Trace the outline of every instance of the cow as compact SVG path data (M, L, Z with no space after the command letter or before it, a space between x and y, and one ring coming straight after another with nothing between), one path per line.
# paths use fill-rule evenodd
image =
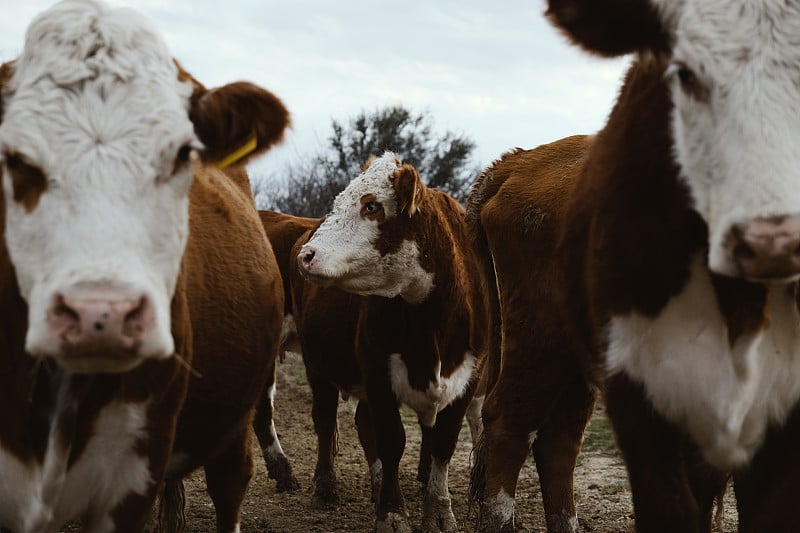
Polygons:
M636 54L606 124L586 147L566 139L540 148L525 180L515 180L530 191L531 203L519 214L540 210L541 223L559 236L549 260L555 262L552 297L538 305L550 305L572 334L576 358L585 376L600 386L630 480L637 532L709 532L714 500L731 474L736 495L739 532L800 531L800 519L793 507L800 495L796 482L800 468L794 452L800 445L800 319L799 304L800 184L796 146L800 136L800 48L796 45L800 6L794 2L730 0L636 0L624 2L588 0L550 0L547 16L576 44L597 55ZM503 416L487 396L483 414L487 439L494 419ZM547 202L553 188L566 190L561 208ZM537 287L534 268L525 282ZM528 242L535 254L536 236Z
M491 303L488 325L490 347L484 374L488 389L483 408L484 433L475 450L470 487L470 499L480 502L478 532L515 531L514 497L520 470L532 448L539 479L548 532L571 533L579 531L573 489L573 477L585 427L593 411L597 389L581 368L571 333L555 310L560 264L553 259L558 239L559 225L553 222L563 219L572 184L569 178L580 163L591 141L589 136L575 136L554 144L532 150L518 149L505 154L480 174L473 185L467 203L467 219Z
M0 66L0 160L2 179L0 262L0 465L0 526L18 532L57 531L65 522L79 518L87 531L141 531L163 479L169 484L202 465L216 510L218 531L239 531L239 510L252 470L251 421L278 346L284 300L278 270L240 166L281 139L289 112L274 94L245 81L208 90L177 65L153 24L131 9L112 9L94 0L61 2L37 16L29 26L21 56Z
M274 251L284 281L285 311L280 354L284 356L287 350L303 354L294 317L292 278L302 292L305 279L292 273L298 268L294 258L313 230L321 223L322 219L295 216L269 210L260 210L259 214ZM333 351L342 354L351 353L342 359L354 360L354 330L338 327L342 324L356 324L361 299L334 287L308 287L305 299L311 307L301 305L301 315L315 315L303 329L312 353L322 353L326 344L329 351L332 342L337 347ZM333 424L333 428L322 429L317 433L330 436L318 448L319 455L315 477L315 490L312 497L313 506L319 508L331 508L339 503L337 484L333 468L336 445L334 441L338 400L336 395L323 396L328 384L320 381L313 367L321 364L312 356L306 368L308 381L314 380L315 402L312 409L313 417L317 422L317 429L324 428L326 423ZM466 417L473 441L476 442L481 430L481 409L484 393L483 380L481 379L467 410ZM416 478L422 483L427 483L430 473L431 460L429 439L423 438L420 448L420 461ZM350 396L345 391L342 396L346 401ZM321 419L322 412L328 412L327 418ZM373 483L373 488L377 490L377 484Z
M337 196L330 214L296 243L292 285L295 317L308 378L313 394L312 416L319 443L313 502L320 504L336 502L334 466L336 411L339 394L357 398L356 425L371 475L377 531L411 532L398 479L398 468L406 440L397 404L405 403L416 412L430 460L426 482L422 528L426 531L458 531L448 492L447 471L465 413L471 401L486 350L485 319L485 296L477 277L477 264L468 239L463 208L444 192L424 186L415 167L400 162L390 151L367 162L365 169Z

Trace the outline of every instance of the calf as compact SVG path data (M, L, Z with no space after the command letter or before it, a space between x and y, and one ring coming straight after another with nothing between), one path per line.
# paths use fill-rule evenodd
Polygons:
M515 531L514 498L519 471L532 448L539 478L548 532L574 533L578 528L573 489L573 476L584 430L593 410L597 389L583 374L571 334L556 310L560 264L554 258L559 229L573 185L575 172L590 145L590 137L578 136L532 150L518 150L505 154L481 174L472 188L467 205L467 218L492 303L488 328L490 332L490 349L484 374L488 389L483 411L484 433L475 451L470 491L471 499L481 502L478 531L487 532Z
M86 0L60 3L37 17L28 29L25 48L17 61L0 66L0 149L2 180L0 263L0 412L0 526L19 532L57 531L67 520L81 519L87 531L140 531L162 479L174 480L203 465L220 531L238 531L239 509L251 473L250 422L277 348L283 305L278 269L239 171L224 173L213 166L248 141L258 154L280 139L288 120L286 109L272 94L244 81L209 91L176 66L157 31L137 13Z
M338 393L359 398L356 416L359 437L372 473L378 531L409 531L397 472L406 441L397 403L404 402L416 411L432 459L424 503L423 530L427 531L457 531L448 493L447 471L464 415L472 397L486 346L483 324L485 299L477 279L477 265L467 237L463 209L445 193L424 186L413 166L401 164L391 152L373 160L335 200L333 210L307 240L296 243L298 273L315 284L304 283L296 276L292 281L296 318L305 364L314 398L312 412L319 441L319 455L315 475L315 499L330 500L335 486L332 466Z
M576 340L575 354L584 371L604 387L608 412L629 473L638 532L709 532L712 503L731 471L736 492L740 532L800 531L800 518L792 507L800 496L796 481L800 465L793 457L800 442L800 317L799 306L800 184L796 146L800 136L800 94L796 91L800 68L800 48L794 45L800 21L800 6L791 2L728 0L628 1L550 0L549 17L578 44L603 56L637 52L607 123L584 153L567 139L544 148L537 156L543 161L527 179L534 195L546 198L550 171L561 166L563 172L548 186L566 188L564 209L554 209L546 200L529 206L544 206L542 221L550 228L558 228L558 244L550 260L558 262L553 299ZM487 404L484 421L489 425L490 409Z

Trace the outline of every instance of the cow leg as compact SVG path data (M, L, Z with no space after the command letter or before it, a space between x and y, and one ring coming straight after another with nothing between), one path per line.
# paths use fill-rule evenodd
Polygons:
M298 490L300 487L279 441L274 422L275 377L276 365L274 359L265 385L265 391L259 399L253 424L253 428L260 445L268 473L270 478L276 480L276 489L278 493Z
M482 413L482 409L485 397L482 395L473 397L467 409L466 415L467 423L470 431L472 446L476 446L483 430L483 425L481 417Z
M369 406L367 402L362 400L358 402L355 415L355 420L359 438L369 469L371 485L371 498L372 502L377 504L382 481L382 466L378 454L373 427L370 417Z
M512 533L515 529L515 517L514 500L518 475L529 453L530 448L529 433L525 431L526 421L517 417L520 413L514 410L504 410L500 404L503 400L496 397L497 387L485 399L482 416L484 427L483 432L475 451L475 464L473 468L470 493L480 501L480 507L477 528L478 533Z
M314 485L311 503L314 508L329 508L338 506L340 502L334 466L336 451L337 415L339 393L336 387L320 376L306 369L307 376L312 393L312 417L318 442L318 456L314 476Z
M455 518L453 514L449 490L448 475L449 464L455 449L464 416L474 391L473 384L463 396L449 405L438 414L435 424L432 428L423 428L423 439L428 434L430 442L431 468L423 504L423 515L422 524L424 533L453 533L459 531Z
M609 417L615 430L618 445L624 457L630 480L636 521L637 533L707 533L711 531L711 509L714 495L696 493L692 484L694 475L690 476L691 469L704 468L697 457L687 457L689 449L683 435L657 413L647 399L641 385L633 382L622 373L607 379L606 403ZM703 499L698 502L697 495L703 495Z
M576 376L575 382L565 390L548 418L548 422L543 425L533 442L532 448L539 476L548 533L574 533L579 530L574 495L574 472L582 441L584 430L593 412L596 395L581 376Z
M733 476L739 520L738 519L739 533L776 532L784 533L800 531L800 515L795 507L799 498L798 479L800 479L800 458L797 453L800 443L800 407L796 407L784 425L768 432L764 443L753 458L749 466L739 471Z
M420 453L417 471L417 480L426 487L430 477L431 467L431 440L429 432L425 431L425 428L423 427L420 446Z
M204 466L207 490L215 507L217 520L217 533L239 533L240 523L240 511L248 485L253 473L252 430L249 424L226 446L225 450Z
M381 488L376 508L376 533L412 533L407 520L404 501L399 484L399 465L406 443L405 434L396 400L388 382L388 372L385 372L385 379L367 386L370 416L374 432L378 455L382 468L382 477Z
M166 480L165 481L160 495L158 508L157 523L155 530L160 533L180 533L184 531L186 523L185 512L185 490L183 480L179 478Z

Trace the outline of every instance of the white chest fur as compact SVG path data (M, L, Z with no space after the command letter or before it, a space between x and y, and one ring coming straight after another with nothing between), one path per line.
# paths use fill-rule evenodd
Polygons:
M114 402L105 407L100 413L94 427L95 432L77 462L67 469L69 451L58 444L52 430L43 463L23 463L0 447L0 524L20 533L58 532L65 522L84 516L84 530L96 533L113 530L113 525L109 512L125 497L132 492L144 494L151 481L147 460L133 452L137 441L144 436L146 421L146 405Z
M690 281L682 292L672 299L657 318L651 319L635 313L627 316L614 318L610 324L607 369L610 374L622 371L643 384L653 405L663 416L685 429L699 446L710 463L722 469L736 468L747 463L762 443L767 426L772 423L782 423L800 396L800 322L794 298L782 284L769 287L768 310L771 322L767 329L742 335L730 346L727 326L719 310L711 280L700 256L693 259Z
M395 353L390 356L390 373L392 388L398 400L410 406L418 415L420 423L427 427L434 426L438 412L463 395L472 376L476 360L474 355L468 352L460 366L447 377L441 377L441 364L437 363L435 370L435 379L429 382L428 388L424 391L413 388L410 384L408 377L408 369L400 353Z

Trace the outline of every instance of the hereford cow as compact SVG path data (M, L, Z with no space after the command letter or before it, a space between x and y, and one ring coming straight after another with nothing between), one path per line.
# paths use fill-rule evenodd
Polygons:
M162 479L176 480L203 465L221 531L238 531L239 509L252 471L251 420L278 345L283 303L278 271L241 171L220 172L213 163L242 163L246 158L245 143L258 154L280 139L288 118L284 107L271 93L243 81L208 91L176 66L157 31L137 13L85 0L59 3L32 21L21 57L0 67L0 142L3 237L0 246L0 421L0 525L16 532L56 531L68 520L81 519L87 531L140 531Z
M532 449L539 477L548 532L574 533L578 527L573 490L573 476L584 430L593 410L597 390L583 374L570 333L554 309L561 265L554 258L560 225L554 222L563 219L575 171L590 143L590 137L567 138L551 147L509 152L483 172L472 187L467 207L467 217L476 246L487 288L493 296L489 322L490 348L485 371L488 390L484 404L484 435L476 449L471 484L471 497L482 502L478 530L487 533L514 530L514 497L520 469Z
M398 480L398 466L406 443L397 402L405 403L415 410L432 457L423 510L424 531L458 531L451 507L447 479L448 466L464 416L476 386L476 378L485 352L484 297L477 279L477 266L466 232L463 209L445 193L424 186L416 170L389 152L374 160L335 200L333 210L305 243L296 243L298 271L313 284L292 280L297 324L309 381L313 392L313 417L319 441L319 457L315 474L315 499L329 502L335 484L333 461L338 393L359 398L356 417L359 436L372 476L378 531L410 531Z
M629 474L639 532L709 532L712 501L724 485L726 471L733 474L741 532L800 531L800 517L795 510L800 462L792 460L800 444L800 322L798 284L800 273L800 166L796 148L800 135L800 49L797 45L800 5L794 2L734 0L633 0L626 2L587 0L550 0L549 17L578 44L600 55L637 53L609 120L588 148L568 139L540 148L521 177L496 189L497 204L527 188L527 206L503 205L519 217L536 212L545 232L559 232L553 271L559 273L549 299L538 302L562 313L577 342L575 353L585 372L604 385L608 410ZM488 398L484 412L487 439L507 409ZM534 290L540 289L541 272L533 268L525 282ZM488 220L489 197L476 203L479 218ZM513 231L514 225L491 229L487 223L486 234ZM562 193L566 206L558 207L548 199ZM532 255L540 241L533 232L528 243ZM517 255L518 249L497 249L493 254Z

